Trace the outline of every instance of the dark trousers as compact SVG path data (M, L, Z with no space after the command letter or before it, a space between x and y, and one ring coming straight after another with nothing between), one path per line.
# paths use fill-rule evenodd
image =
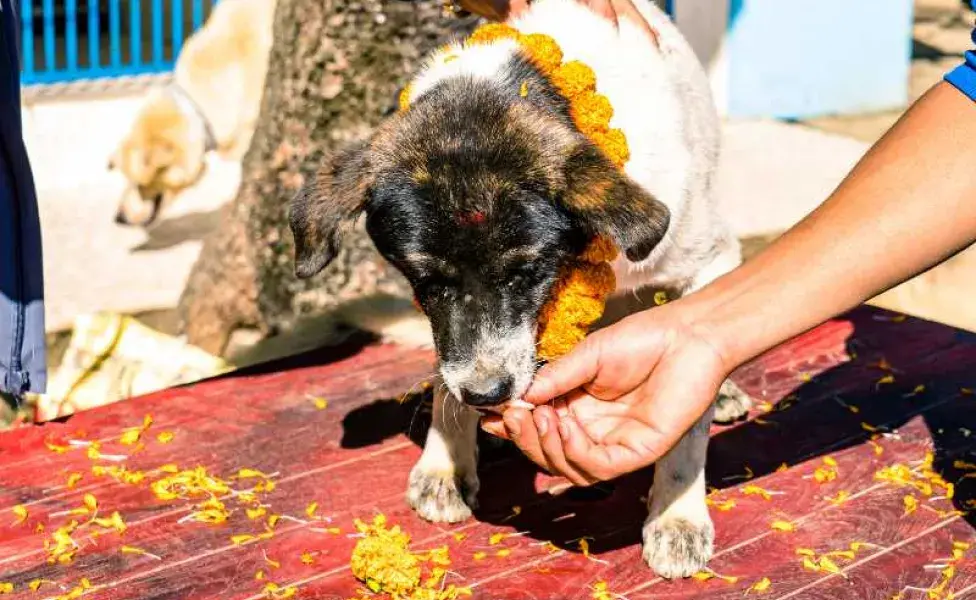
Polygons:
M43 392L47 383L44 329L42 256L40 226L34 182L23 138L20 100L18 20L15 0L0 0L0 117L0 391L16 395L28 392Z

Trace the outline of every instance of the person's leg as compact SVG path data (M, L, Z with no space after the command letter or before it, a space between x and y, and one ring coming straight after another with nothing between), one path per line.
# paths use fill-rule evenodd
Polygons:
M24 142L21 121L18 46L18 18L15 3L10 0L0 0L0 132L0 390L12 398L28 392L44 392L46 385L46 360L44 343L43 278L40 225L33 179Z

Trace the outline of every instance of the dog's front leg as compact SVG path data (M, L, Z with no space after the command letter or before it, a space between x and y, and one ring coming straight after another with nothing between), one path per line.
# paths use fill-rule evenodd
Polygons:
M477 474L477 430L479 414L462 403L451 394L442 383L436 382L433 405L433 419L421 457L410 473L407 495L408 504L422 517L430 521L454 523L470 517L475 506L479 485Z
M714 409L709 409L696 425L689 430L676 446L656 463L653 485L649 495L649 514L643 529L643 558L658 575L667 578L688 577L705 567L713 552L714 528L707 509L704 469L709 438L709 428Z

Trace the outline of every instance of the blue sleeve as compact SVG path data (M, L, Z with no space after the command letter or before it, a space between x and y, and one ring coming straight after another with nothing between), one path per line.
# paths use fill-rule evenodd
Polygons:
M945 76L945 80L954 86L971 99L976 101L976 51L969 51L965 53L965 63L957 67ZM973 31L972 38L976 45L976 30Z

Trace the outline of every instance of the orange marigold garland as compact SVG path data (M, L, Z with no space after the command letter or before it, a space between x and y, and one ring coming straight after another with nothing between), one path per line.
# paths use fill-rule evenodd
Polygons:
M630 156L625 135L621 130L608 126L614 112L608 98L596 92L596 78L592 69L578 60L563 62L563 51L552 37L542 34L522 34L506 24L490 23L477 28L466 41L467 45L486 44L501 40L514 40L532 63L556 86L569 103L572 117L578 129L598 147L616 167L622 168ZM607 238L596 237L579 257L564 267L548 301L541 311L539 319L538 356L545 360L552 360L568 353L585 337L591 325L602 316L607 298L615 289L616 280L610 263L618 256L616 247ZM408 85L401 93L399 100L400 110L408 110L412 88ZM448 46L441 51L452 57L455 50ZM519 93L524 97L528 88L523 84Z

